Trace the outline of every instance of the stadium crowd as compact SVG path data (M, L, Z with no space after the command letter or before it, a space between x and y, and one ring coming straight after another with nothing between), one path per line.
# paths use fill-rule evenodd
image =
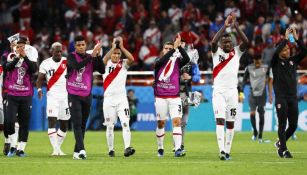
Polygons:
M3 0L0 4L0 32L1 45L0 54L9 48L8 37L15 33L19 33L29 38L30 42L39 52L39 58L38 65L44 59L50 57L50 44L57 41L63 44L64 56L74 50L73 43L73 38L81 33L86 39L88 48L92 48L97 41L101 41L105 52L109 47L114 37L121 35L124 39L124 44L132 53L136 61L130 70L153 70L153 58L159 56L162 45L165 41L173 40L176 34L180 33L183 39L189 44L193 44L200 54L199 64L200 70L212 70L212 61L210 51L210 42L215 33L223 26L225 18L230 12L235 11L241 28L251 42L249 50L244 54L241 60L241 69L252 62L252 58L261 54L265 63L269 63L274 51L274 46L281 38L287 26L296 27L300 36L306 44L307 40L307 0L292 1L288 0L227 0L223 1L203 0L174 0L170 1L154 0ZM229 32L236 44L239 39L230 29ZM306 70L307 64L305 60L299 67ZM295 47L291 47L291 52L296 53Z

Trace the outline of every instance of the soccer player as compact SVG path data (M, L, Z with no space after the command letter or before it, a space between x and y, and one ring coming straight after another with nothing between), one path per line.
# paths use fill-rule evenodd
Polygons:
M36 64L37 58L31 59L26 54L25 50L26 40L25 38L19 37L16 48L16 56L13 56L12 59L8 59L5 68L7 72L5 83L8 92L7 95L7 99L5 121L5 127L7 130L10 143L10 150L7 156L11 157L16 155L22 157L27 156L24 152L28 138L30 117L32 104L33 86L31 82L31 76L35 73L37 68ZM15 136L14 138L15 128L14 129L17 114L18 114L19 132L18 145L16 149L17 138Z
M130 113L128 101L125 87L126 83L127 74L127 70L134 61L132 54L123 46L123 39L120 37L118 37L113 39L112 47L108 53L104 56L103 61L105 65L105 72L103 75L104 100L103 104L104 120L104 124L106 127L106 135L109 152L108 154L111 158L115 156L114 145L114 126L117 121L117 117L119 117L121 124L124 143L124 156L129 157L135 153L135 149L130 146L131 139L131 135L129 123L130 117ZM121 59L122 53L128 59Z
M97 71L104 74L104 66L99 53L101 49L101 44L97 43L94 48L91 55L86 53L86 44L85 40L83 36L76 36L74 40L75 52L70 53L67 58L67 77L66 88L68 92L68 101L71 118L73 125L75 140L76 141L74 150L73 159L80 159L84 160L87 157L84 144L85 130L87 120L89 115L92 97L91 96L93 73L93 71Z
M287 147L286 143L288 139L292 136L295 131L297 127L298 119L298 110L297 89L296 72L297 66L304 58L307 54L307 48L299 38L295 28L288 28L285 33L285 37L277 46L271 62L272 71L273 75L273 86L275 94L275 105L277 113L278 121L278 133L279 141L276 142L275 145L278 149L278 155L282 158L294 158L290 152ZM290 57L289 40L291 44L292 43L296 42L301 50L302 51L298 54ZM270 101L272 101L271 94L270 90ZM287 122L288 121L289 125L286 130Z
M247 47L249 41L245 35L238 26L234 12L232 14L228 16L222 28L217 32L212 41L213 74L213 90L212 99L213 109L216 121L216 130L217 140L219 148L220 154L219 156L221 160L230 160L230 154L234 133L234 124L236 116L238 103L238 92L237 88L238 82L237 74L238 76L239 62L240 58ZM239 36L243 42L239 45L234 47L231 38L230 34L224 34L226 28L232 26L235 28ZM226 120L226 140L225 137L225 133L224 128L225 122ZM217 44L220 40L220 45Z
M262 63L262 60L261 55L256 55L253 60L254 63L251 64L247 66L244 76L243 80L243 84L241 90L243 91L244 87L248 80L250 81L251 89L249 97L250 115L251 124L253 128L253 133L252 140L258 140L259 143L263 143L262 136L265 119L264 116L265 112L264 107L265 109L266 99L267 97L266 92L266 88L267 76L269 72L269 70L268 65ZM256 108L259 115L259 134L256 127L256 126Z
M172 120L173 130L173 139L175 147L175 157L180 157L185 156L185 152L181 150L182 134L181 124L182 112L182 104L180 96L180 69L190 61L189 57L186 52L181 46L181 38L179 33L174 43L170 42L166 42L163 46L162 54L164 55L160 58L157 58L155 62L155 67L154 71L155 79L154 87L155 103L157 122L156 134L158 146L158 156L160 157L164 155L164 145L165 125L166 119L170 116Z
M52 57L47 59L42 62L39 68L39 72L38 77L36 84L39 99L42 99L43 94L42 89L42 84L44 79L48 80L47 81L47 108L46 108L48 119L48 133L49 139L53 149L52 156L57 156L66 155L61 151L61 146L66 136L67 132L67 125L70 118L68 103L67 93L66 88L66 78L65 78L67 71L66 67L67 63L66 57L62 57L62 44L58 42L54 42L51 47L52 51ZM60 127L57 131L56 127L57 119L60 123Z

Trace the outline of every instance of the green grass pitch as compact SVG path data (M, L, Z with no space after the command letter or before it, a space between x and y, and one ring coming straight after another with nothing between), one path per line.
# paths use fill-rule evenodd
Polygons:
M298 140L289 140L288 146L295 159L282 159L277 156L275 148L273 144L277 137L277 133L264 133L264 139L271 139L271 143L259 143L251 140L251 133L243 132L236 132L232 149L232 161L220 161L218 158L218 151L216 139L214 132L188 132L186 135L185 145L187 152L186 157L175 158L172 149L172 138L171 133L167 133L165 139L165 149L166 153L163 158L158 158L156 152L156 140L154 132L132 132L132 145L136 150L136 155L127 158L123 156L123 144L121 132L115 132L115 149L116 157L110 159L107 155L107 148L105 136L105 132L86 132L86 140L87 160L72 160L74 138L72 132L69 133L61 149L68 155L63 157L51 157L51 146L46 132L30 132L28 144L26 148L27 157L23 158L16 157L10 158L0 155L0 175L76 175L80 174L87 175L95 174L100 175L126 175L130 174L135 175L178 175L182 174L195 175L202 175L206 174L211 175L237 175L270 174L302 175L307 173L307 132L297 132ZM3 134L1 134L0 139L1 151L3 144Z

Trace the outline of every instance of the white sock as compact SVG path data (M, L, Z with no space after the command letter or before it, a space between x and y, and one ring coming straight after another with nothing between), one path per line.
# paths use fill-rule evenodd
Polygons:
M49 139L54 151L57 151L58 149L58 141L56 128L48 128L48 133Z
M182 139L182 131L181 127L173 127L173 138L175 145L175 150L177 150L181 147Z
M19 126L18 122L15 122L15 133L13 135L14 138L12 139L14 139L13 144L16 144L14 145L13 146L15 149L17 146L18 137L19 133ZM12 145L10 146L12 147Z
M156 135L157 139L158 149L164 149L164 142L165 130L163 127L162 129L156 128Z
M122 122L122 131L124 143L125 149L129 147L130 147L131 138L131 134L129 126L129 123L125 123L123 124Z
M106 129L106 134L107 142L109 150L109 151L114 150L114 125L110 125L112 126L107 126Z
M58 129L57 134L57 138L58 148L60 149L62 144L63 144L65 137L66 139L67 132L63 132L62 130Z
M225 140L224 136L225 137L224 125L216 125L216 132L217 140L220 152L223 151L224 151Z
M21 142L23 141L19 142L18 143L17 150L21 150L24 151L26 146L27 142Z
M10 142L9 138L5 138L4 142L6 143L10 143Z
M13 135L9 135L8 137L11 149L12 147L15 148L16 148L17 144L17 137L16 139L15 134L11 134Z
M226 140L225 149L225 153L228 153L229 154L231 150L232 142L234 135L234 129L226 129Z

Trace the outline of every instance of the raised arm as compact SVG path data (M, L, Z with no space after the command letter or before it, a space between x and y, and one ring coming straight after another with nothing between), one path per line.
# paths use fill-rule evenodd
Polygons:
M299 39L297 32L295 28L292 28L293 35L295 39L296 43L297 42L300 49L301 50L299 54L295 56L294 55L294 60L296 63L300 63L300 61L302 61L307 55L307 48L304 43L301 39Z
M116 41L115 37L113 40L111 49L106 53L108 54L105 54L104 58L103 56L103 63L106 65L108 61L111 57L111 55L116 47L115 41Z
M226 28L230 26L230 20L233 18L229 15L225 21L224 25L223 26L214 36L211 43L211 49L214 54L217 51L218 47L218 43L220 39L224 33Z
M243 43L241 43L239 47L242 52L243 52L248 48L249 42L248 38L247 37L241 29L240 29L236 20L236 13L234 12L232 12L230 16L232 17L233 25L237 32Z
M123 40L122 37L118 37L119 43L120 41L119 45L120 49L127 58L128 59L127 61L127 65L129 66L133 64L134 60L134 58L132 54L125 48L123 44Z

